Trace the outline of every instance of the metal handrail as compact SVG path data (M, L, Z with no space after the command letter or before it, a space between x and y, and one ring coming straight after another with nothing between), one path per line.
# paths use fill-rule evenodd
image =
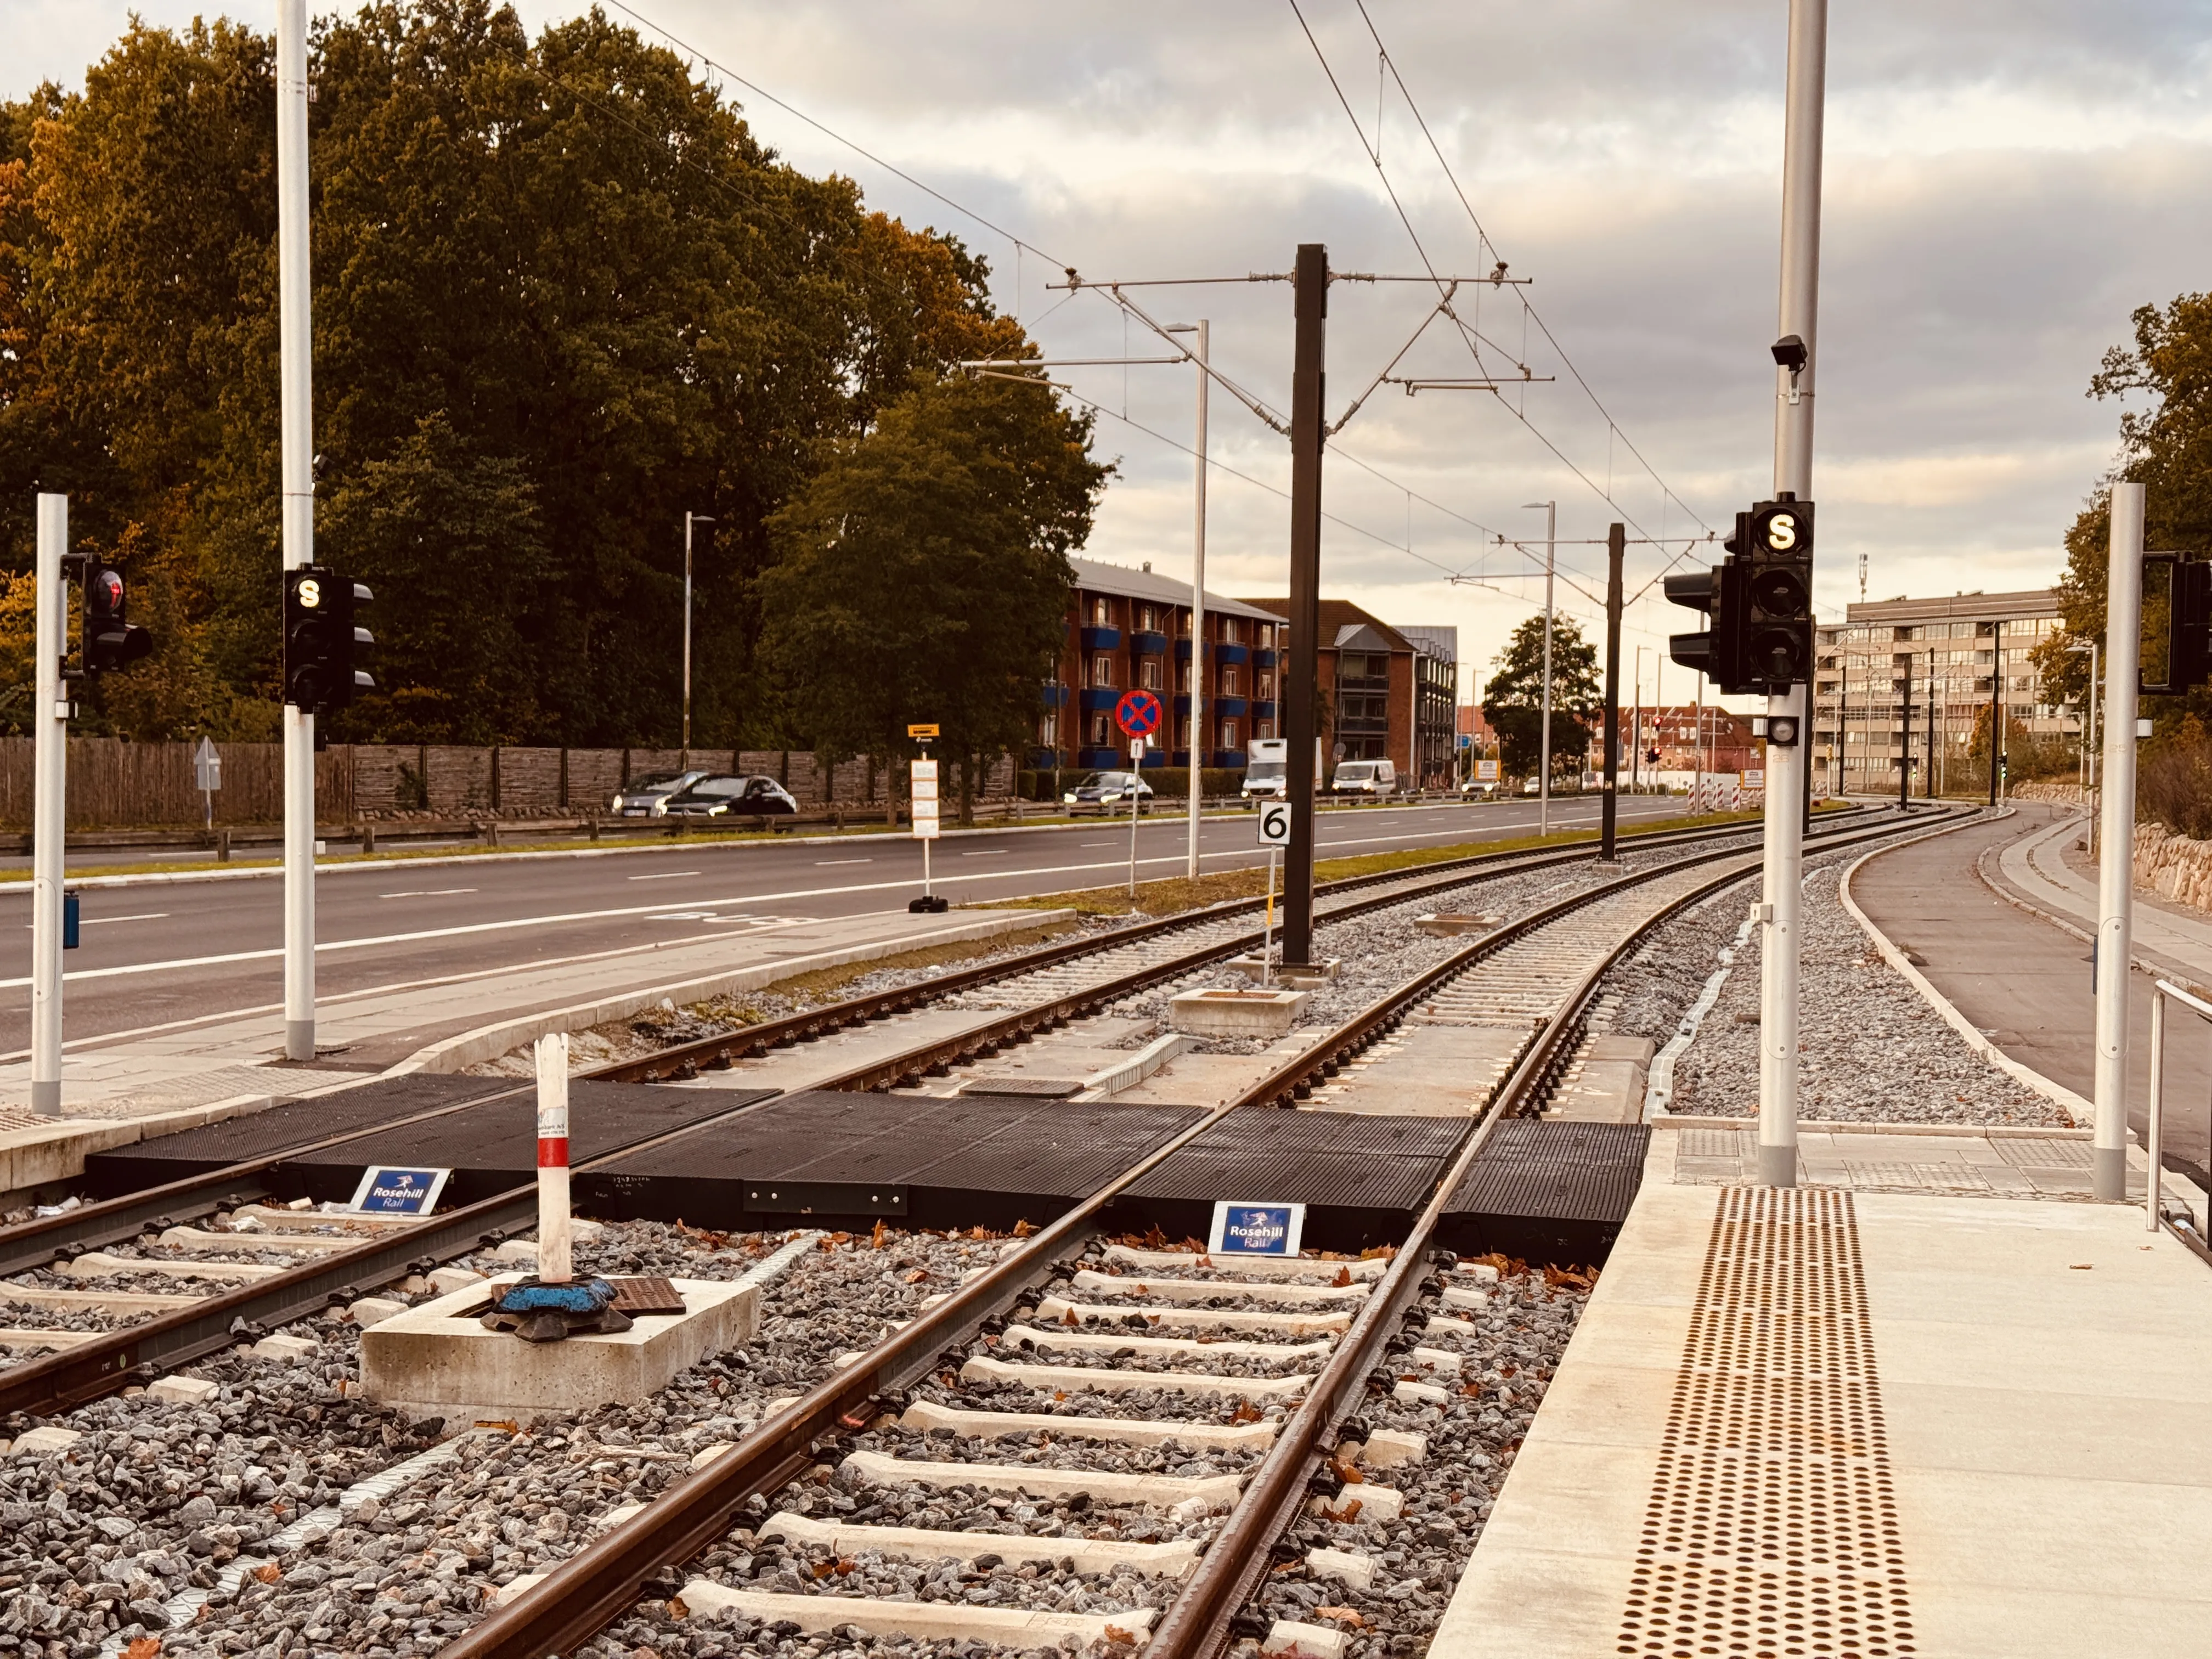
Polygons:
M2212 1004L2165 979L2155 980L2151 1014L2149 1077L2146 1142L2148 1160L2146 1208L2148 1231L2157 1232L2161 1226L2163 1093L2166 1003L2171 999L2212 1026ZM2212 1213L2208 1213L2205 1226L2212 1231Z

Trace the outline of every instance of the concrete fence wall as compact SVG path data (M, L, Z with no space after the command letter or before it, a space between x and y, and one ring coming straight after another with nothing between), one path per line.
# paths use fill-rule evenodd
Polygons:
M333 745L317 757L319 817L325 823L410 816L487 817L578 814L605 808L629 780L681 769L685 758L679 750L430 745ZM192 742L137 743L97 738L72 739L68 748L69 825L82 830L181 827L203 824L210 804L217 827L274 823L282 818L282 748L273 744L218 744L222 785L209 802L196 786ZM884 805L887 786L903 783L866 759L820 764L811 751L693 749L688 764L696 769L769 775L783 782L803 807ZM28 829L32 817L34 770L31 739L0 737L0 828ZM989 768L978 799L1002 799L1014 793L1013 760L1003 757Z
M2170 901L2212 912L2212 843L2177 835L2159 823L2137 824L2134 839L2134 875L2136 884Z

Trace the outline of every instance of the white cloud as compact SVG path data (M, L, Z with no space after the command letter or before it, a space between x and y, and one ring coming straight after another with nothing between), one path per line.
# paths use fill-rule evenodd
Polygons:
M2212 188L2211 56L2196 0L1869 2L1832 14L1816 479L1824 610L1854 598L1862 550L1876 592L2031 586L2056 575L2061 534L2112 456L2117 410L2084 399L2086 380L2136 305L2206 287L2212 224L2187 210ZM906 0L796 7L754 0L652 0L654 21L1050 254L1025 253L765 101L732 87L757 131L798 166L851 173L879 206L958 234L992 261L1001 295L1057 356L1118 353L1125 325L1106 301L1048 292L1061 262L1095 276L1231 275L1286 268L1299 240L1327 240L1337 270L1417 271L1418 258L1286 3L1130 1L1108 10ZM1628 436L1708 523L1723 525L1770 483L1783 0L1368 2L1483 223ZM1541 533L1524 501L1559 499L1562 568L1579 588L1601 591L1604 526L1618 515L1679 537L1691 524L1639 471L1540 338L1522 347L1517 308L1483 293L1480 316L1503 352L1559 380L1524 392L1527 417L1621 504L1611 507L1485 393L1377 394L1340 440L1344 449L1493 533L1489 536L1337 459L1328 474L1325 544L1328 587L1400 621L1458 622L1467 655L1485 661L1541 592L1528 558L1493 538ZM1110 416L1098 422L1102 449L1123 461L1092 542L1097 556L1181 570L1189 549L1189 457ZM1279 407L1288 404L1291 295L1279 285L1147 290L1157 315L1213 319L1216 361ZM1390 180L1440 270L1481 269L1474 232L1394 90L1379 127ZM1283 589L1286 515L1280 497L1218 472L1211 492L1211 576L1230 592ZM8 0L19 76L74 82L125 22L123 0ZM1417 289L1340 286L1331 298L1330 407L1338 411L1411 331L1428 302ZM1190 441L1186 370L1070 370L1085 393L1178 442ZM1376 131L1376 57L1350 0L1300 0L1367 135ZM1217 395L1213 458L1280 488L1289 474L1283 442ZM1630 641L1651 656L1681 616L1650 594L1630 610ZM1440 331L1407 356L1408 373L1470 374L1469 354ZM149 23L186 22L195 5L137 0ZM1427 557L1508 590L1449 586ZM1662 561L1632 547L1632 591ZM1566 586L1560 603L1590 621L1598 607ZM576 9L527 0L532 25Z

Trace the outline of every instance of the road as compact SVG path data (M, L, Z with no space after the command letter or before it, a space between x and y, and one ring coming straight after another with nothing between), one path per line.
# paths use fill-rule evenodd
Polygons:
M921 847L907 837L872 836L804 844L748 842L568 855L357 863L329 868L318 883L318 992L333 995L708 938L772 921L901 910L921 889ZM282 1003L282 883L274 874L221 879L155 879L82 892L82 945L66 958L66 1021L70 1042L264 1009ZM936 890L960 902L1017 897L1112 884L1128 869L1130 829L1125 820L1049 831L1011 830L944 839L932 854ZM1534 832L1537 805L1516 801L1323 812L1316 821L1322 858L1508 838ZM28 884L0 888L0 917L11 915L22 943L0 996L0 1058L17 1058L28 1044ZM1200 834L1203 866L1212 872L1264 862L1249 816L1206 821ZM1178 874L1187 857L1186 821L1158 815L1142 821L1137 835L1139 878ZM1622 823L1680 816L1680 802L1659 796L1622 799ZM1553 802L1553 827L1592 827L1599 805L1595 797Z

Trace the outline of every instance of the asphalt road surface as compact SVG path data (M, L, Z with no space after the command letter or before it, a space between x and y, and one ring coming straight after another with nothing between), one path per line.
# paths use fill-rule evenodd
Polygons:
M327 868L318 881L318 993L329 995L706 937L769 919L813 918L900 910L921 890L922 848L908 837L868 836L811 844L739 842L571 855L362 863ZM282 1001L282 880L274 873L222 879L157 878L82 891L82 945L65 957L70 1041L266 1007ZM932 853L935 889L957 902L1023 896L1111 884L1127 872L1131 835L1127 818L1062 830L994 832L942 839ZM1317 820L1321 856L1341 856L1523 836L1535 830L1536 804L1516 801L1323 812ZM29 910L27 884L0 890L0 915L18 931L14 975L0 981L0 1051L18 1052L28 1045ZM1138 828L1138 876L1148 879L1179 873L1187 855L1187 821L1157 812ZM1200 837L1208 871L1264 863L1251 816L1206 821ZM1678 799L1622 798L1622 823L1680 815ZM1553 826L1594 826L1597 799L1554 801Z

